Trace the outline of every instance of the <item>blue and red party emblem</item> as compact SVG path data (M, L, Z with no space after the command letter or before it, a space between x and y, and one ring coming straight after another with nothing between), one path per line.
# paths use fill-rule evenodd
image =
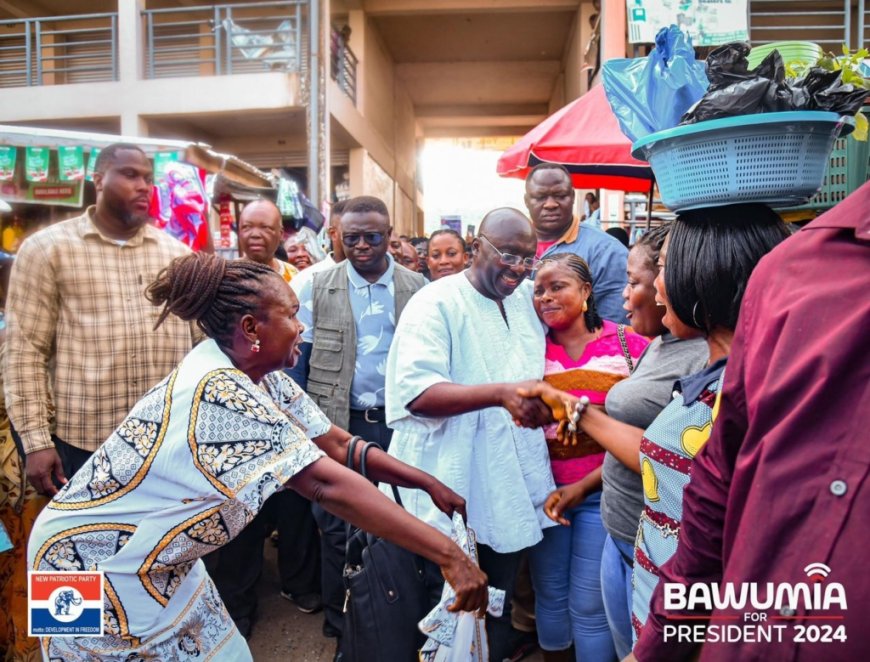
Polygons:
M28 577L29 636L101 636L103 632L103 573L99 571L83 572L46 572L30 571Z

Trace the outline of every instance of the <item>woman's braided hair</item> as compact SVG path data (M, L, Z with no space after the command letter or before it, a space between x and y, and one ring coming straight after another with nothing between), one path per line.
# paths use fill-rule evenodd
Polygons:
M541 266L551 262L562 264L567 267L580 282L592 286L592 278L590 269L586 261L577 255L570 253L558 253L544 259ZM586 326L589 331L594 331L602 327L603 322L597 311L594 295L591 291L587 300L587 311L583 314Z
M170 313L186 321L195 320L204 333L224 348L231 345L235 325L241 317L247 314L256 314L262 302L263 278L269 275L279 276L270 267L248 260L237 260L229 261L217 255L202 253L194 253L173 260L146 289L146 297L152 304L164 307L153 329L158 328Z
M652 273L657 275L659 272L658 260L665 240L670 230L670 224L664 224L646 232L637 240L632 248L642 247L646 254L647 267Z

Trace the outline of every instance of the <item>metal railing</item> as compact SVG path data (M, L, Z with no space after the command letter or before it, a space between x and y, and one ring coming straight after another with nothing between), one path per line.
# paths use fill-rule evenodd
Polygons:
M858 9L858 48L864 48L870 46L870 4L866 3L866 0L859 0Z
M283 0L279 1L148 10L142 11L146 24L146 78L153 78L251 73L273 70L299 72L305 70L303 12L309 5L309 0Z
M67 16L57 16L0 21L0 87L14 87L118 80L118 13L101 13Z
M332 27L330 43L330 64L331 76L337 83L339 87L356 105L357 97L357 73L358 59L347 43L346 36L336 29Z
M853 46L851 36L851 0L750 0L750 40L755 45L784 40L798 40L815 42L823 47L825 51L832 51L839 54L843 43Z

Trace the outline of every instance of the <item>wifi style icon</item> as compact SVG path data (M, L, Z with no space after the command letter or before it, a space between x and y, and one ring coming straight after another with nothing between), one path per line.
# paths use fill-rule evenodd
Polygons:
M831 572L831 568L825 564L816 562L818 563L811 563L804 568L804 571L811 580L815 582L820 582L825 580Z

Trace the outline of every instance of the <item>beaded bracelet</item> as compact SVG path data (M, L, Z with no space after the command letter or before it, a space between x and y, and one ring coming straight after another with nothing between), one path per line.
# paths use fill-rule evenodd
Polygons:
M574 434L577 432L579 422L583 414L590 403L589 397L583 394L579 399L575 405L573 411L568 420L568 425L567 425L569 433Z

